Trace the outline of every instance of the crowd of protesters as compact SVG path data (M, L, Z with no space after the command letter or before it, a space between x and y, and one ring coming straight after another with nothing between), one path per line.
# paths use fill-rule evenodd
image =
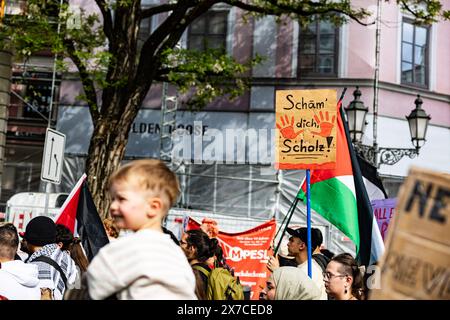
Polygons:
M0 224L0 299L16 300L109 299L168 299L201 300L208 299L207 291L221 289L211 287L224 279L236 278L233 271L227 264L220 246L215 236L218 231L217 226L211 223L205 228L185 232L179 240L161 224L178 197L180 189L177 176L160 160L137 160L122 166L109 180L109 191L111 196L110 217L103 222L109 241L89 263L80 241L66 226L58 225L50 218L43 216L34 217L27 225L24 233L18 234L16 227L10 223ZM312 257L312 279L308 275L307 242L307 228L287 229L290 237L286 247L268 261L267 266L270 275L260 295L262 300L365 300L362 273L354 258L348 253L335 255L328 251L321 250L323 238L319 229L313 228L311 233ZM222 271L220 281L210 276L215 269ZM121 236L121 230L130 230L125 236ZM238 278L233 288L240 288ZM240 299L245 297L234 292Z

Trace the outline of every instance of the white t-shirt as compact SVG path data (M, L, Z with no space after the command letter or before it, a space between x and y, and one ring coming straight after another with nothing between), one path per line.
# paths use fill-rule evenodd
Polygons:
M322 270L319 264L313 259L312 260L312 279L313 281L320 290L321 292L321 296L320 300L327 300L328 298L325 288L322 272ZM308 274L308 263L306 260L305 262L297 266L306 274L307 276Z
M180 247L175 244L168 234L148 229L144 229L125 237L120 237L115 241L102 248L89 266L87 272L87 280L90 296L94 299L105 299L113 294L117 294L118 299L125 300L139 299L158 300L176 300L181 299L196 300L195 289L195 277L185 255Z
M1 264L0 275L0 294L10 300L39 300L41 297L41 292L39 287L38 270L37 265L31 264L26 264L18 259L13 261L4 262Z

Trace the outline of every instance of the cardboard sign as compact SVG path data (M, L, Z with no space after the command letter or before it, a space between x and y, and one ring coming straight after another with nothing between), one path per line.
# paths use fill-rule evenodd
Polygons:
M382 237L384 241L385 241L388 228L389 224L395 213L396 198L390 198L388 199L372 200L371 203L376 220Z
M370 299L450 299L450 176L440 173L416 168L412 168L406 181L400 190L396 214L391 222L390 229L388 234L385 254L381 262L381 289L373 290Z
M327 90L280 90L276 91L276 160L275 167L278 169L334 169L336 161L336 118L338 114L336 94L336 90Z

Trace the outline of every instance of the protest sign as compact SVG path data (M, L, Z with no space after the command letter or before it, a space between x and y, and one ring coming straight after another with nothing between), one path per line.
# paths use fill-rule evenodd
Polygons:
M224 256L228 265L234 269L235 275L239 277L242 285L251 287L251 300L258 300L261 289L265 287L266 281L270 274L266 266L269 258L273 254L272 245L276 230L276 225L275 218L265 223L249 230L237 233L228 233L219 231L217 238L223 250ZM199 229L201 224L189 217L185 224L185 230Z
M412 168L399 194L396 214L391 222L386 244L386 251L380 265L381 269L381 288L372 292L370 299L450 299L449 283L450 275L450 176L440 173L416 168Z
M276 223L274 219L250 230L239 233L232 234L220 232L218 237L222 246L227 263L235 270L235 275L240 277L242 285L246 285L251 287L251 300L258 300L261 289L265 287L266 281L270 274L266 266L269 258L273 253L271 247L274 237L276 229Z
M371 202L374 214L382 237L385 242L388 227L390 222L395 213L396 198L391 198L387 199L372 200Z
M337 131L336 127L337 107L336 90L324 89L326 90L276 90L276 135L275 139L276 143L276 161L275 165L277 169L334 169L336 161L336 137Z

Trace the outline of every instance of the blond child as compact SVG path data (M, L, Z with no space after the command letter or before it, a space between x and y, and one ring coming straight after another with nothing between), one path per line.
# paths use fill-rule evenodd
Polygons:
M131 230L135 232L127 237L121 237L117 240L102 248L90 265L87 272L87 283L90 297L94 299L105 299L115 294L118 299L196 299L195 290L195 278L191 268L181 248L174 243L168 234L163 233L161 225L170 208L175 202L179 193L179 185L176 175L168 169L162 161L156 160L137 160L129 163L120 168L111 178L109 183L112 200L110 208L110 214L118 228Z

